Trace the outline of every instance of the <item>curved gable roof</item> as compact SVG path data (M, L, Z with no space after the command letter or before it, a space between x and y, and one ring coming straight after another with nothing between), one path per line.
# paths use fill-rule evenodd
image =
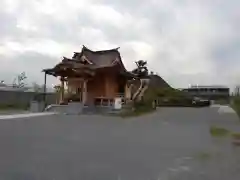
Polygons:
M75 52L73 57L71 58L81 61L83 57L84 58L85 58L92 63L97 67L110 67L119 64L124 71L126 71L126 70L122 61L121 56L118 50L119 48L120 47L108 50L94 51L89 49L85 46L83 46L82 50L79 54L79 52Z

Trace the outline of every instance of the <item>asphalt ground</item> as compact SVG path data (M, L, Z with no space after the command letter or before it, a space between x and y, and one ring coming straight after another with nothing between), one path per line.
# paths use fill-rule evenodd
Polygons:
M217 107L214 108L160 108L154 113L148 115L135 118L123 118L105 116L89 115L74 116L68 115L56 115L0 120L0 180L97 180L170 180L174 179L183 180L191 179L228 180L240 180L240 147L233 147L229 138L213 138L209 132L210 126L216 126L223 127L235 132L240 132L239 120L236 114L232 113L224 113L220 114Z

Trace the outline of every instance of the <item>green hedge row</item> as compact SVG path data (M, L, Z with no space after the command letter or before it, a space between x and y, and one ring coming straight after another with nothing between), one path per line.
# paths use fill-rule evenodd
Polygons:
M231 102L232 107L240 117L240 97L233 97L232 100L232 104Z

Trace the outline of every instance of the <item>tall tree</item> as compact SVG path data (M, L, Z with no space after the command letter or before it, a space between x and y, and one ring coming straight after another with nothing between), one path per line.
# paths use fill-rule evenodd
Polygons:
M6 86L6 85L4 80L1 80L0 82L0 86Z
M15 78L13 82L13 86L18 87L16 88L21 88L25 86L25 84L24 80L28 78L27 77L25 73L26 72L23 72L21 73Z
M135 101L141 99L144 93L148 87L149 79L147 78L148 74L147 61L140 60L135 62L137 66L138 67L131 72L133 73L139 77L140 79L140 85L138 89L136 91L132 96L132 99L135 104Z
M60 85L56 85L55 84L54 89L56 93L60 92L61 88L61 86Z
M137 66L137 68L136 68L131 72L137 75L139 77L144 77L148 75L147 61L140 60L135 62Z

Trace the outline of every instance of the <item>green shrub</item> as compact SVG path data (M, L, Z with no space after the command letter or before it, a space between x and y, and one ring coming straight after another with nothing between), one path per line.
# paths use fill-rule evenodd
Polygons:
M170 88L159 88L154 90L157 97L186 97L187 95L186 93L176 89Z
M225 105L229 104L229 100L227 99L217 99L219 100L215 100L215 104Z
M146 93L146 97L150 98L152 100L158 100L158 105L161 106L183 106L187 107L192 106L192 99L187 93L176 89L170 88L161 88L157 89L151 89Z
M232 104L231 105L234 110L235 110L239 117L240 115L240 97L233 97L232 100Z
M233 133L231 134L232 138L239 139L240 139L240 133Z
M152 102L150 100L146 101L148 100L143 100L139 102L134 102L132 106L133 107L126 110L121 113L120 112L120 116L125 118L126 117L131 117L138 116L150 113L156 110L155 106L154 108Z
M224 137L228 135L229 135L230 131L229 133L229 130L219 127L212 126L211 128L210 126L210 134L214 137Z
M196 154L196 158L200 160L205 160L203 161L208 160L211 158L211 154L207 152L200 152Z
M130 110L120 113L120 116L124 118L129 117L134 117L144 115L152 112L156 110L152 108L148 108L141 106L142 107L138 107L133 110Z

